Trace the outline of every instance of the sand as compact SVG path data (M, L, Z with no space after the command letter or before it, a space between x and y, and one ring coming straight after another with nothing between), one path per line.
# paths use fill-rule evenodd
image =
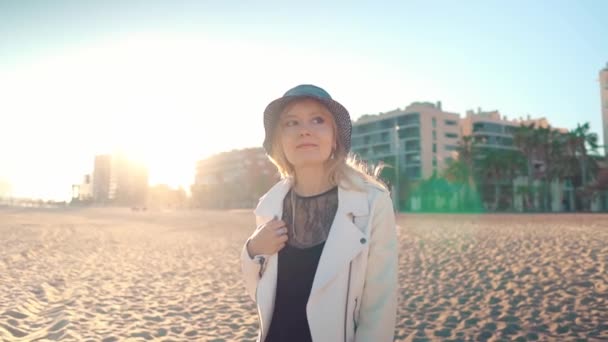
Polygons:
M0 341L61 340L66 341L252 341L257 336L258 322L254 304L245 293L238 258L242 244L253 229L254 221L251 211L195 211L133 212L127 209L5 209L0 209ZM580 339L592 341L608 340L608 215L560 215L403 215L398 217L400 246L400 288L397 340L413 341L458 340L517 340L566 341Z
M410 215L399 219L401 251L399 280L401 285L397 339L411 341L440 340L541 341L572 341L578 338L592 340L608 340L608 215L448 215L442 216Z

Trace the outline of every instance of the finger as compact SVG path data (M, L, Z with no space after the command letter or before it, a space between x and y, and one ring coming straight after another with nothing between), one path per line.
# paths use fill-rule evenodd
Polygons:
M283 221L279 220L273 220L266 223L265 228L268 229L275 230L281 227L285 226L285 224Z
M273 226L275 226L275 228L285 227L284 226L286 225L284 221L280 220L275 220L277 221L273 221Z
M283 244L280 244L277 250L278 251L279 251L284 248L286 244L285 243L281 243Z
M279 242L282 243L286 242L288 240L288 236L286 234L281 236L278 239Z
M275 231L277 236L281 236L287 234L287 228L285 227L281 227L283 228L280 228Z

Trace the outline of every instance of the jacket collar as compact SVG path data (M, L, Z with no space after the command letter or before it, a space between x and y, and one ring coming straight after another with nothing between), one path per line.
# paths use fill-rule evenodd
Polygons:
M282 217L282 207L284 198L292 185L292 179L286 178L275 184L260 200L254 212L256 216L271 218L275 216ZM360 216L367 215L369 211L366 192L346 189L343 185L338 187L338 212L342 212L348 215L349 213L355 216Z

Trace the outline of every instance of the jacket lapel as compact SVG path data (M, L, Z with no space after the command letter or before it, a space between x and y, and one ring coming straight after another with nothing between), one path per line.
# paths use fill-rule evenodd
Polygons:
M265 335L268 331L274 309L278 271L278 254L276 253L268 257L264 275L259 281L256 291L256 300L260 308L262 331ZM254 212L256 216L256 224L259 226L271 220L275 217L281 218L283 210L283 199L291 187L291 181L285 178L276 184L261 198Z
M260 198L259 202L255 210L254 209L254 214L258 217L268 218L271 219L275 216L281 219L283 207L283 200L285 196L291 187L291 179L284 179L274 185L264 196Z
M317 291L321 289L330 282L332 278L336 275L365 247L368 242L366 234L359 229L353 222L355 216L369 215L369 211L366 193L352 190L347 190L340 187L338 191L338 208L317 267L310 296L313 297Z

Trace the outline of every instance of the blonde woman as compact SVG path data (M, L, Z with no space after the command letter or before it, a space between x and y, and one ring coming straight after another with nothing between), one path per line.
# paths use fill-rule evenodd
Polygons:
M351 142L352 125L348 111L324 90L312 85L300 85L290 90L282 97L270 103L264 112L265 140L263 145L268 156L281 172L282 179L261 198L255 211L257 227L245 244L241 256L242 269L248 295L256 302L260 321L259 341L312 341L319 342L358 341L380 342L393 340L396 319L397 293L398 247L392 202L386 187L348 158Z

